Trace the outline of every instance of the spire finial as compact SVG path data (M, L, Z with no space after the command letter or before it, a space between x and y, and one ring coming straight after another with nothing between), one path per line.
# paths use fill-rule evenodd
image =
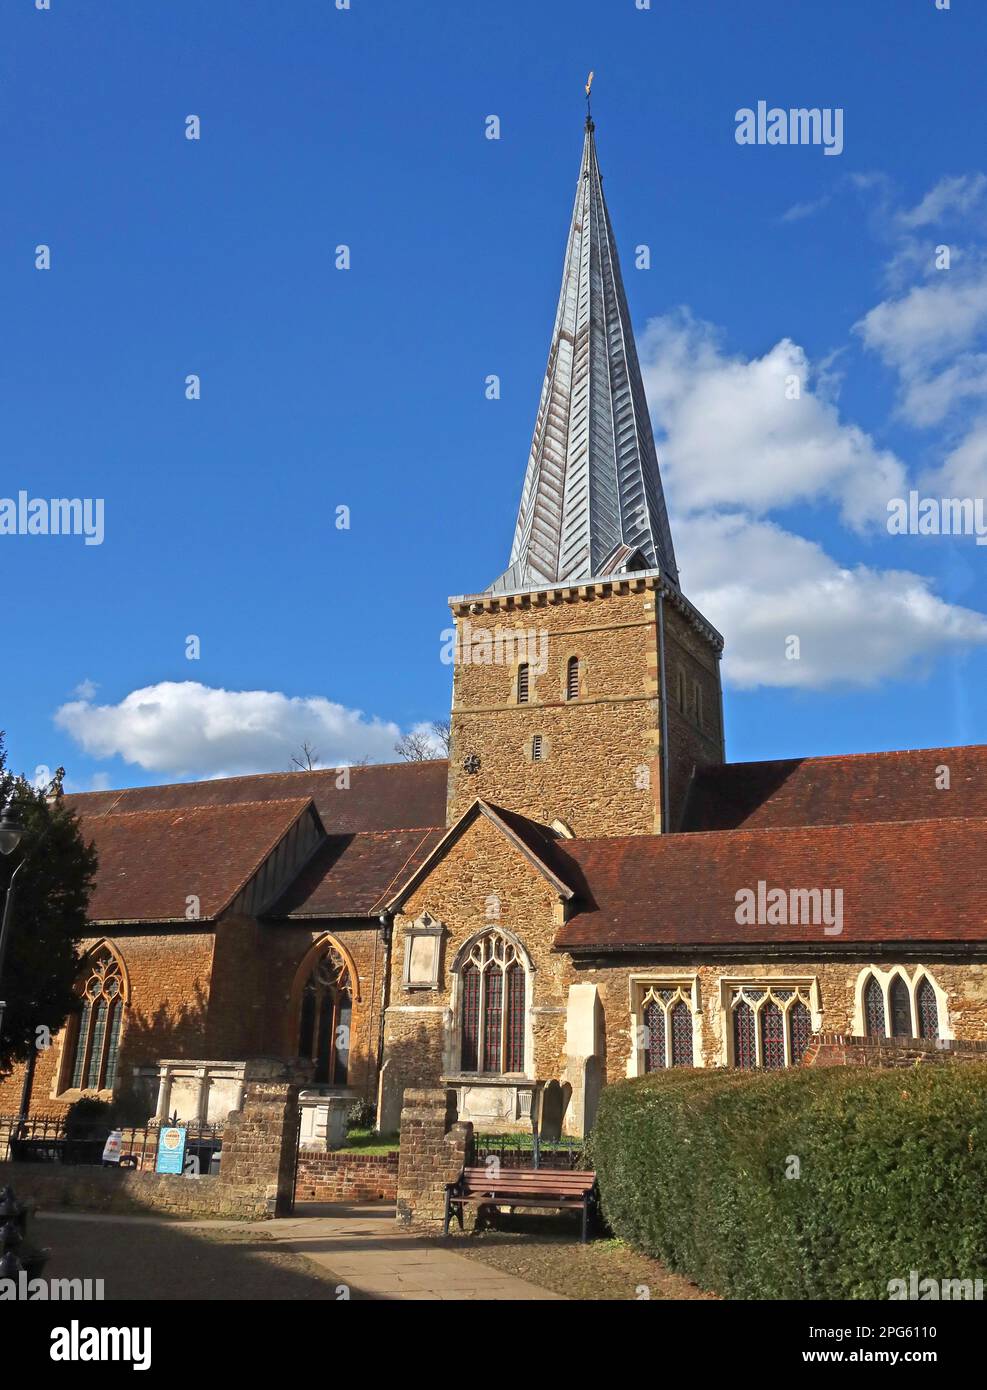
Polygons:
M587 107L586 127L591 131L594 127L591 116L591 91L595 73L590 70L585 86L586 103Z

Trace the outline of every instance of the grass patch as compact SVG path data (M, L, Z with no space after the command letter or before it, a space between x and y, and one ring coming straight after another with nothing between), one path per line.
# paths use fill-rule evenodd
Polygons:
M381 1134L371 1129L354 1128L348 1131L344 1145L337 1152L355 1151L372 1155L381 1155L399 1151L400 1139L398 1132Z

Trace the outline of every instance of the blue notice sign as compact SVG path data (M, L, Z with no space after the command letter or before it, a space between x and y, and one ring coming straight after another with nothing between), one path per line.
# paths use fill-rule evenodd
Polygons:
M187 1133L187 1129L183 1127L170 1127L160 1129L155 1172L159 1173L179 1175L183 1173Z

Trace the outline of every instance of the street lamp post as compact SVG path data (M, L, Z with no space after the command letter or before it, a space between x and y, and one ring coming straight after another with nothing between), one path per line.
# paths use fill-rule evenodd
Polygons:
M8 856L16 850L23 836L23 827L17 816L16 810L12 802L6 807L0 820L0 854ZM2 919L0 923L0 989L2 989L3 970L13 909L15 880L24 862L23 858L13 871L7 888ZM5 999L0 999L0 1038L2 1034L6 1003Z

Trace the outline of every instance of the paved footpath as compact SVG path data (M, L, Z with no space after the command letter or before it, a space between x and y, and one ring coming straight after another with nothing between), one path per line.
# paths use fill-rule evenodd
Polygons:
M301 1204L292 1217L255 1223L214 1219L176 1221L156 1216L130 1216L44 1211L44 1219L131 1226L163 1226L191 1234L195 1228L232 1227L241 1232L255 1231L293 1254L320 1266L321 1277L347 1287L356 1295L376 1300L475 1301L514 1301L555 1300L563 1297L454 1251L442 1240L427 1239L396 1224L392 1204L379 1202L353 1206Z
M294 1216L262 1224L264 1231L296 1253L330 1270L344 1283L372 1299L512 1301L557 1300L563 1297L487 1265L455 1253L444 1244L404 1230L395 1222L393 1205L383 1203L350 1206L311 1206L312 1215L305 1214L305 1204L301 1204Z

